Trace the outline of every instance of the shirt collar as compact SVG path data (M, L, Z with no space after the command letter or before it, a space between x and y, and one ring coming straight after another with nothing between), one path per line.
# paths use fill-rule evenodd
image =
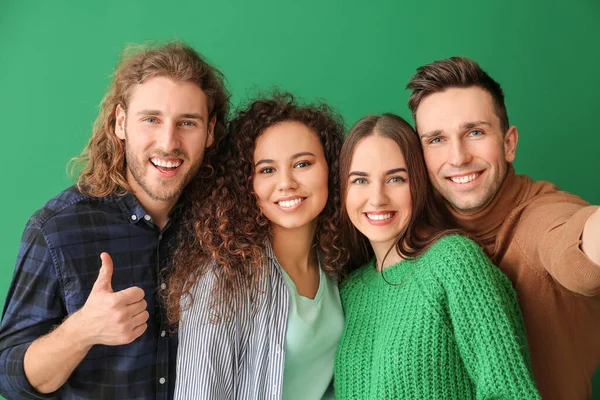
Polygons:
M128 192L124 195L113 195L117 204L118 204L123 213L130 223L135 224L144 219L149 222L152 220L150 216L139 202L133 193ZM184 207L183 206L184 201L178 201L169 213L169 220L178 218L182 215Z

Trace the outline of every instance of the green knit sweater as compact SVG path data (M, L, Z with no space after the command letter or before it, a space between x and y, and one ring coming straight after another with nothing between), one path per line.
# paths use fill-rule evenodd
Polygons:
M346 317L346 326L336 355L334 384L336 399L512 399L540 399L531 374L525 331L515 293L509 280L489 260L476 244L465 236L447 235L439 240L423 255L415 260L405 260L384 270L385 279L397 286L386 282L371 262L353 273L341 285L341 295Z

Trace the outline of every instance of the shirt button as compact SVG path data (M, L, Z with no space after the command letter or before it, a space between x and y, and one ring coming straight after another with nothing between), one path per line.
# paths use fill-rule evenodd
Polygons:
M274 395L277 394L277 385L274 384L273 387L273 393Z
M137 219L137 216L134 214L135 215L131 215L131 219L134 221L138 220Z
M150 221L151 220L151 216L149 215L145 215L144 218L146 221Z
M163 377L162 376L159 380L159 382L161 385L165 383L166 381L167 380Z
M164 290L165 288L166 290L167 285L166 287L166 283L162 283L160 286L160 288Z
M279 344L277 344L276 347L276 354L279 354L281 350L281 348Z
M166 331L164 330L162 330L160 334L161 337L165 337L166 335Z

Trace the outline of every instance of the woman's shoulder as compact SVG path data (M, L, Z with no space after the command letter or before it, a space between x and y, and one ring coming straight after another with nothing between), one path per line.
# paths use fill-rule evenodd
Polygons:
M457 270L462 272L487 270L495 268L481 246L467 236L459 234L449 234L442 237L433 244L422 257L426 258L429 263L435 267L431 269L438 274L456 274Z
M467 254L472 254L481 257L486 257L480 245L467 236L461 234L452 233L443 236L430 246L425 255L431 256L439 256L443 255L445 259L452 258L462 258Z
M369 262L347 274L341 281L340 288L346 290L350 287L354 287L358 283L362 282L370 276L372 275L375 270L374 263L374 259Z

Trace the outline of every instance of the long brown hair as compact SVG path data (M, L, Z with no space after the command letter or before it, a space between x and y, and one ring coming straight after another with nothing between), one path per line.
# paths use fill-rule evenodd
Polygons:
M181 309L190 307L193 301L189 290L205 273L215 272L216 282L211 293L213 317L228 316L239 306L238 300L242 298L255 298L259 281L264 275L264 245L269 236L269 221L262 215L253 187L254 164L253 157L257 138L268 128L282 122L293 121L302 123L315 133L321 142L329 169L328 180L329 198L318 219L315 243L324 254L323 270L330 275L340 274L348 254L342 251L340 234L338 229L340 216L339 168L338 157L343 143L343 125L340 117L324 104L299 105L290 93L277 93L254 101L230 121L227 134L219 149L208 162L215 167L215 179L187 192L190 196L190 207L186 220L194 222L182 230L180 245L174 255L167 298L167 313L170 323L179 322ZM209 196L202 195L208 191Z
M181 42L172 42L161 46L145 46L137 45L129 47L125 50L114 72L112 81L100 105L100 111L94 124L92 135L87 145L79 156L71 160L71 173L77 177L77 186L81 192L91 196L101 197L113 194L123 194L131 190L126 178L125 145L115 134L116 108L118 104L126 109L133 91L137 85L142 84L152 77L165 76L176 80L193 82L201 88L209 100L209 112L211 117L215 116L214 139L216 144L224 133L229 104L229 94L225 86L223 74L208 62L192 48Z
M344 246L349 252L351 261L348 267L350 271L360 267L371 260L374 255L373 250L368 240L351 222L346 209L345 198L348 188L348 177L354 152L357 145L362 139L371 136L379 136L393 140L399 147L406 160L412 204L412 214L407 224L398 236L395 247L400 254L408 258L413 258L422 254L440 237L452 231L448 230L447 217L435 205L432 191L425 166L422 149L418 138L410 124L397 115L389 114L371 115L362 118L350 129L341 151L340 158L340 176L342 200L341 213L341 227Z

